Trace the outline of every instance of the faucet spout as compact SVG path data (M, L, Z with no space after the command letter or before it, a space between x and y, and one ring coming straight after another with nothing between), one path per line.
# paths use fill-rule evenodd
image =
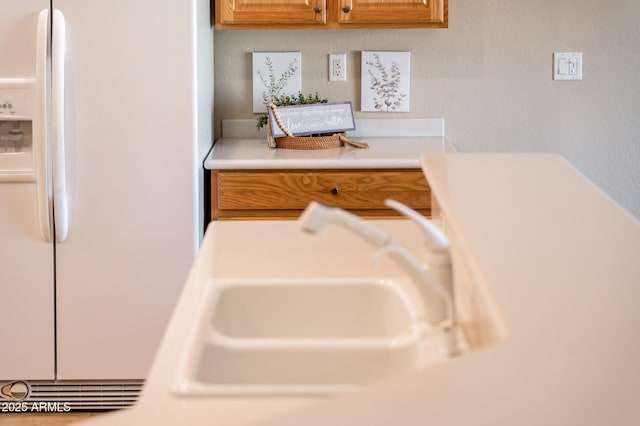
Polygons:
M391 239L387 234L353 214L339 208L331 207L315 201L312 201L298 219L298 222L302 229L310 233L319 233L328 223L336 223L350 230L356 234L362 237L377 247L382 247L388 244Z

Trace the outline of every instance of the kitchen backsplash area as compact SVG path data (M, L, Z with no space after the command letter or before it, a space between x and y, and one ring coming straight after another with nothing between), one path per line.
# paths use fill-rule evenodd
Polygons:
M640 160L640 123L635 116L640 109L640 86L636 72L640 65L640 37L634 17L640 15L640 3L629 1L622 7L604 8L598 3L569 0L539 4L528 2L474 2L470 0L457 0L449 5L449 29L359 30L318 30L215 31L215 136L220 137L222 119L256 118L252 108L252 52L301 52L301 89L303 93L318 93L332 102L351 101L356 118L404 118L445 117L447 139L460 151L543 151L561 154L636 217L640 217L640 171L636 166ZM362 51L401 51L410 53L409 112L362 112ZM583 52L583 81L553 81L553 52ZM346 60L346 81L329 81L329 54L344 53ZM624 42L626 50L618 48Z

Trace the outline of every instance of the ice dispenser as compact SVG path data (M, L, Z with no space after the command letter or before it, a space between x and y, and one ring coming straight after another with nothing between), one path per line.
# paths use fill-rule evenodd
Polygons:
M34 98L34 81L22 79L0 79L0 181L35 181L34 164L33 136Z

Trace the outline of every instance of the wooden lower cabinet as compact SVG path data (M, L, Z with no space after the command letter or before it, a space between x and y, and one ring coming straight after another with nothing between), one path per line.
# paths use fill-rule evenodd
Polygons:
M383 205L385 199L392 198L417 210L424 215L430 216L430 205L431 193L423 173L418 169L368 169L366 170L234 170L212 171L212 192L211 202L212 220L247 219L296 219L311 201L317 201L348 210L357 215L370 218L395 218L401 215Z

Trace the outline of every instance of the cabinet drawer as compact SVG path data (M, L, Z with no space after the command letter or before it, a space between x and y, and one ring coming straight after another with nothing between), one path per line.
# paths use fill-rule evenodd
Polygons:
M427 214L430 207L430 191L424 176L420 169L400 170L374 170L345 171L341 170L306 171L220 171L212 173L212 210L214 219L235 216L295 217L313 200L346 209L365 216L395 216L384 204L384 199L393 198Z

